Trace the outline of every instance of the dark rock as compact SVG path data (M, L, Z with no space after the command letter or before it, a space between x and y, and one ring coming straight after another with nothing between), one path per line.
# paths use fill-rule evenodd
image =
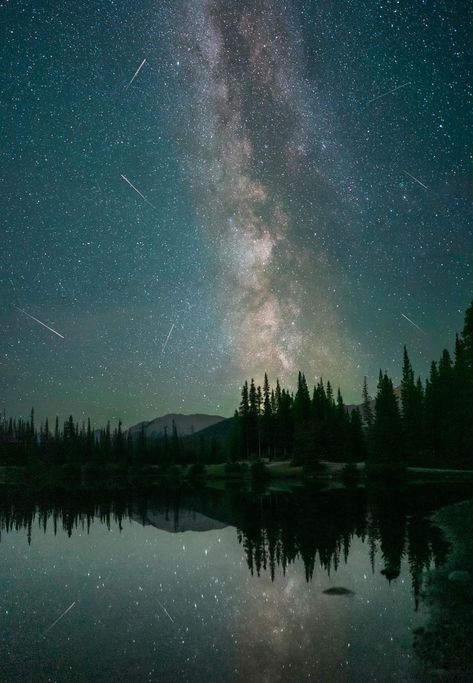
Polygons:
M331 587L331 588L324 590L323 593L327 595L348 596L353 596L355 593L352 591L343 587Z

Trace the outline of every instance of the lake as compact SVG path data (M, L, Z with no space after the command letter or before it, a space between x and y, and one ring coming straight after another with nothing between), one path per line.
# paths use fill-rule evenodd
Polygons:
M471 497L468 486L438 484L322 490L315 487L292 492L166 488L143 491L31 491L2 488L0 507L0 577L1 681L232 681L422 681L422 663L414 650L415 632L421 630L429 614L421 595L429 570L444 563L450 552L449 542L428 517L440 507Z

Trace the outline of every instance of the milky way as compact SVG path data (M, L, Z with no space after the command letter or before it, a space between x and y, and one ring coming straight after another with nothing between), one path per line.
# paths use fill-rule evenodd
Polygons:
M222 333L237 372L262 378L263 371L287 379L304 362L311 373L350 371L343 361L343 350L349 340L348 330L343 334L326 281L328 275L324 252L302 250L295 242L295 235L304 221L303 212L309 198L312 214L308 223L318 224L318 196L326 191L327 180L322 176L315 151L319 129L316 112L308 104L309 96L298 49L301 39L297 28L277 1L232 5L222 2L194 2L184 17L180 34L184 39L180 46L187 64L181 126L191 135L186 141L186 171L194 192L200 224L208 234L218 262L218 270L215 288ZM298 189L298 206L294 211L294 191ZM315 196L306 197L310 189Z

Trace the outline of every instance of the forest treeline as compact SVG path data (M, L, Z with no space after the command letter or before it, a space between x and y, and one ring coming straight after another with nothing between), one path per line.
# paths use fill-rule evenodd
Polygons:
M466 311L463 332L456 336L453 357L446 348L439 361L432 362L429 377L423 382L415 374L405 347L402 365L402 379L399 391L395 390L391 379L386 372L380 371L375 399L370 398L366 381L362 387L362 406L347 410L339 389L335 393L329 381L320 381L310 390L303 372L299 372L296 392L283 388L278 381L272 388L265 373L262 389L252 380L243 384L239 408L235 412L226 440L201 436L180 437L174 423L170 434L165 433L163 438L151 440L145 436L145 422L136 436L124 431L120 421L113 431L109 423L100 430L94 429L90 421L78 423L71 416L61 426L57 417L53 425L47 420L38 426L32 409L29 419L3 418L0 422L0 463L14 465L90 467L113 464L122 467L156 464L165 467L180 464L204 464L228 461L289 459L309 472L316 470L321 460L351 463L365 461L374 468L402 468L406 465L448 468L473 468L473 302Z
M244 384L239 408L234 417L235 425L232 452L235 458L269 457L279 459L289 457L309 470L316 468L320 460L352 463L365 461L375 467L401 468L407 465L447 468L473 468L473 302L466 311L462 334L456 336L453 358L445 348L439 361L432 361L429 376L424 383L415 374L405 346L403 355L401 385L396 391L388 374L380 370L375 399L371 400L365 378L362 390L362 405L348 410L345 405L339 388L335 394L330 383L321 381L310 391L304 374L299 372L296 393L292 393L277 384L272 390L265 374L262 390L253 380Z

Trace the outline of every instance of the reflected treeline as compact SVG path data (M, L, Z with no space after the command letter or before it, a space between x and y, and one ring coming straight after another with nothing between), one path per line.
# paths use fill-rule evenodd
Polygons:
M449 548L440 531L427 518L434 509L451 503L464 497L458 488L424 486L401 489L383 488L335 490L315 497L308 492L293 497L268 496L246 503L242 524L238 529L239 539L245 550L250 571L259 575L263 571L269 571L273 579L278 566L283 571L299 557L303 560L307 581L311 580L317 565L329 573L347 560L353 538L367 539L373 571L377 552L382 559L381 572L389 582L399 576L403 558L407 558L415 597L417 602L422 570L443 563Z
M253 575L268 571L273 580L278 570L284 572L289 565L299 559L303 561L307 581L311 580L318 567L329 573L347 560L353 539L360 538L367 543L374 571L379 571L390 581L399 576L402 559L407 558L412 580L414 595L418 597L422 570L443 563L449 548L440 531L430 523L428 517L434 510L467 497L469 493L457 485L450 486L444 484L405 487L340 489L324 492L305 490L294 494L266 493L259 494L237 491L190 490L139 492L45 491L40 493L5 489L0 494L0 535L15 530L26 530L28 542L34 542L34 530L62 529L70 536L77 530L87 530L98 521L110 527L113 522L121 529L127 520L170 531L196 530L204 531L228 525L236 526L238 539L245 551L248 567ZM382 567L375 567L375 557L382 557Z

